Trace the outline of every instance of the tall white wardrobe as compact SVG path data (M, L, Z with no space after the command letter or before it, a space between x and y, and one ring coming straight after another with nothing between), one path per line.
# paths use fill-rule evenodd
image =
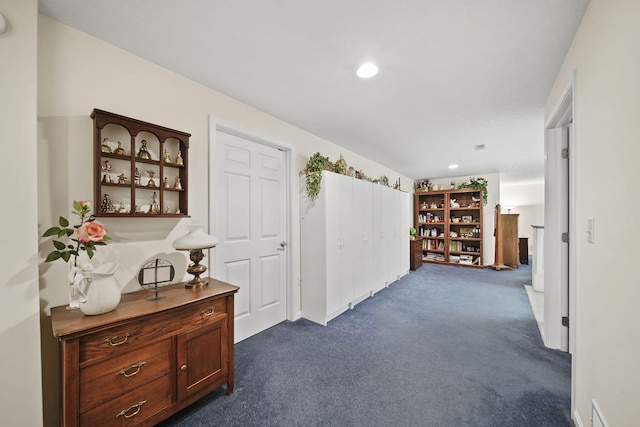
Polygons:
M410 194L366 181L330 172L323 172L320 195L313 201L305 195L305 176L301 178L301 275L302 317L325 326L329 321L408 273L409 269L409 228L411 224L411 211Z

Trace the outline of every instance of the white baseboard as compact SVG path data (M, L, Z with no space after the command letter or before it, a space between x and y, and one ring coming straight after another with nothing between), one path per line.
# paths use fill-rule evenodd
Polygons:
M573 414L573 420L576 427L584 427L584 425L582 422L578 412L575 410Z

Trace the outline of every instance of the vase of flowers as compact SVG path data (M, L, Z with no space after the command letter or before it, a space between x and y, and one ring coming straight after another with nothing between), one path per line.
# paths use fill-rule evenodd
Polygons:
M91 210L91 201L87 200L73 201L73 214L79 217L79 224L71 226L69 220L61 216L59 220L59 226L52 226L44 232L43 237L55 236L52 242L55 249L49 253L44 262L51 262L60 259L69 264L69 309L74 309L80 307L77 289L74 285L77 277L83 269L85 270L89 267L78 265L78 258L84 251L90 260L99 246L104 246L111 239L107 234L107 229L102 225L96 222ZM60 239L69 239L66 243Z

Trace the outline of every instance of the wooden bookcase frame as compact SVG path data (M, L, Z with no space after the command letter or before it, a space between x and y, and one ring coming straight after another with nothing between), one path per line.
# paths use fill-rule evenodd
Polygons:
M483 254L482 191L474 189L453 189L448 190L421 192L415 192L415 226L418 236L422 243L423 262L469 267L483 268ZM471 257L471 263L459 262L462 257ZM477 232L468 237L469 230L474 229ZM432 235L432 229L436 229L436 236ZM452 232L456 233L458 237L451 237Z
M90 116L94 122L94 211L96 217L188 217L188 157L189 139L191 134L94 108ZM116 163L124 168L123 172L128 180L124 183L118 183L117 173L111 172L111 182L104 182L103 166L105 161ZM101 208L105 196L112 189L129 203L111 198L116 212L103 212ZM156 186L141 183L136 185L135 175L137 168L141 175L146 172L146 167L158 174L152 178ZM151 139L147 143L151 145L151 159L145 159L137 156L142 140ZM157 193L158 213L151 213L149 209L142 209L141 206L151 205L153 192ZM178 153L182 156L182 164L165 160L164 155L165 149L170 152L171 158L177 159ZM123 144L126 154L115 154L116 142ZM113 152L103 152L101 148L104 140ZM121 202L125 205L126 213L119 213L118 209ZM130 140L122 141L124 133L123 128L128 135ZM173 188L179 179L182 188ZM144 180L149 182L149 177ZM166 187L165 180L169 183Z

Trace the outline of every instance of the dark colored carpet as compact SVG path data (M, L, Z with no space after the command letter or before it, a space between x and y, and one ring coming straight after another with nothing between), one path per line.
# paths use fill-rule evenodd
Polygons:
M228 396L220 389L166 421L163 426L351 426L515 426L519 427L570 426L570 355L544 348L523 285L530 283L531 271L527 265L511 272L425 265L332 321L325 327L303 320L282 323L236 345L236 386L234 395Z

